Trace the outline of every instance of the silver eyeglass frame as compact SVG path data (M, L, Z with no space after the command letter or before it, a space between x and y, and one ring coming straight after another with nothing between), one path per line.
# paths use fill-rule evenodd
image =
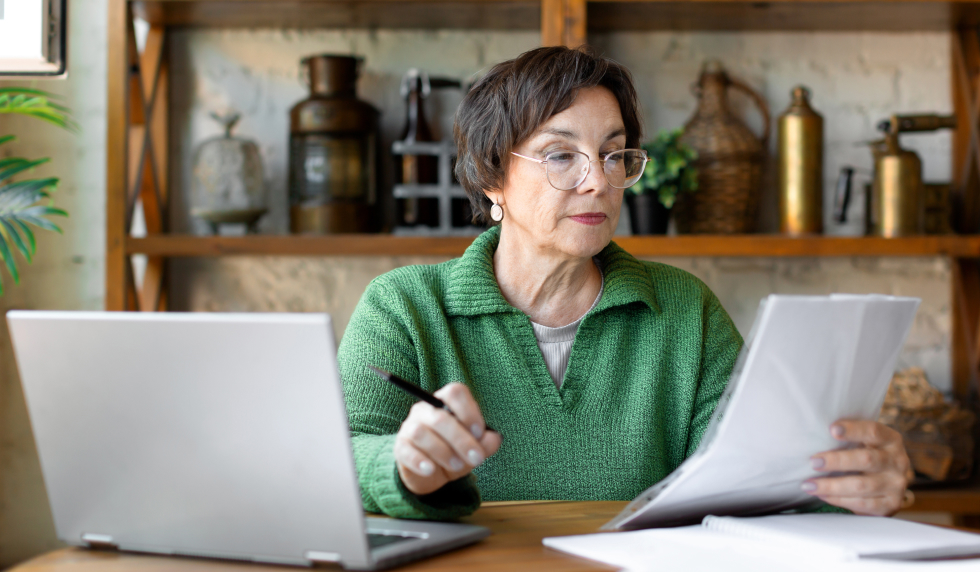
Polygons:
M562 191L567 191L575 189L585 181L591 171L592 162L601 162L603 165L602 173L608 185L618 189L626 189L634 185L638 182L650 160L645 150L641 149L622 149L606 154L606 158L590 159L586 153L578 151L556 151L547 154L543 160L527 156L511 151L510 153L518 157L545 165L546 169L546 178L551 186L557 190ZM548 157L558 153L575 153L584 156L588 161L588 168L578 183L573 186L566 189L562 189L554 185L550 178L550 173L547 169L548 161ZM606 175L604 168L605 162L610 155L627 152L628 151L638 151L643 153L644 162L636 181L628 186L620 187L611 183Z

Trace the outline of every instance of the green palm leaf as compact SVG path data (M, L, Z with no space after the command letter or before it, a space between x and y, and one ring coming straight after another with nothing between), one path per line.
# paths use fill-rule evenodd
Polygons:
M34 117L71 131L77 131L77 124L72 120L68 109L54 101L55 96L41 90L16 87L0 87L0 114L9 113L20 114ZM4 138L0 138L0 144L5 142Z
M36 240L29 224L42 229L62 233L61 229L44 216L68 216L64 210L45 204L50 199L49 192L57 188L58 178L46 178L11 181L11 176L46 162L46 159L34 161L18 158L7 158L0 166L0 257L15 283L19 283L19 274L11 245L31 264L36 248ZM0 294L3 294L3 285L0 279Z
M15 283L19 283L19 274L13 252L15 248L27 262L31 263L36 252L36 240L31 226L62 234L62 229L44 217L57 216L68 216L67 212L50 204L50 192L56 190L59 180L54 177L13 181L14 176L25 174L50 159L29 160L19 157L0 158L0 258ZM71 118L69 109L55 101L56 96L38 89L14 87L0 87L0 114L20 114L48 122L70 131L77 131L78 126ZM0 136L0 146L14 140L14 135ZM3 285L0 279L0 294L3 294Z

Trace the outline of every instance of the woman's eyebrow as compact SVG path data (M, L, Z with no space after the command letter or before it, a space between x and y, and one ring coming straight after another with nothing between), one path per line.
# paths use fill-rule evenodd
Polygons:
M545 128L541 130L541 134L545 134L552 135L560 137L567 139L577 139L577 135L573 132L565 129L551 127L549 128Z
M619 136L623 136L627 135L625 127L623 127L610 132L607 136L606 141L610 140Z

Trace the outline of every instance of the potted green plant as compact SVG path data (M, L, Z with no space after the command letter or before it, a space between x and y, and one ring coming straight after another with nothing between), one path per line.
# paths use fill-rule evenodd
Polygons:
M13 253L14 248L30 263L36 251L36 241L30 226L61 233L61 229L44 217L49 216L67 216L67 212L52 205L50 193L56 190L59 179L54 177L15 180L15 176L24 174L49 161L47 158L32 160L21 157L0 155L0 257L15 283L19 283L19 275ZM12 87L0 88L0 114L19 114L34 117L72 131L77 128L71 119L69 110L51 100L52 96L40 90ZM0 136L0 147L16 138L12 135ZM0 295L3 291L2 279L0 280Z
M629 207L632 230L634 234L665 234L670 215L670 211L681 194L696 191L698 187L697 169L692 165L697 158L697 151L680 141L683 130L677 129L672 131L662 130L654 140L642 145L650 160L640 180L633 186L626 190L626 199Z

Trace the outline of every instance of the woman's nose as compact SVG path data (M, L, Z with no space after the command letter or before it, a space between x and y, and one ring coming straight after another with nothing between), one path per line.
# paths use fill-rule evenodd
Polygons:
M590 160L588 173L583 181L576 190L580 194L592 192L602 193L608 190L608 182L605 177L603 170L604 167L602 161L598 159Z

